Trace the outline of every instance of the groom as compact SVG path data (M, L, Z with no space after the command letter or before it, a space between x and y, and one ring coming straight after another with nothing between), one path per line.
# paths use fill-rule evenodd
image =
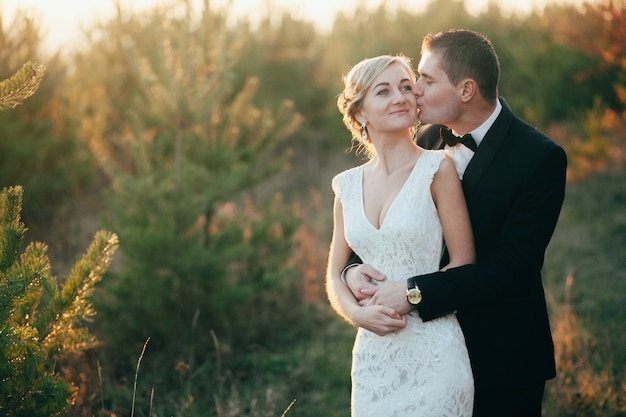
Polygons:
M481 34L465 30L451 30L425 37L418 69L420 76L414 87L421 123L445 125L458 135L470 133L478 146L474 155L460 143L449 148L461 172L463 187L474 232L477 263L440 272L408 278L406 282L385 282L385 277L368 264L348 265L344 271L347 285L361 302L387 305L402 315L415 308L425 322L455 311L464 332L475 380L474 417L503 416L540 417L545 381L555 376L554 351L541 276L545 251L555 228L564 197L567 160L564 151L546 136L514 115L504 100L498 97L499 63L491 42ZM418 143L425 148L440 148L439 126L426 125L418 133Z

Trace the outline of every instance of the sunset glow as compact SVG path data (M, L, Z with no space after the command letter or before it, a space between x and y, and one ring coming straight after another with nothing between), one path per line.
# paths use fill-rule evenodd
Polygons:
M0 0L0 8L4 25L8 24L18 9L24 10L29 15L41 22L46 35L45 43L54 47L64 44L68 47L73 47L80 36L80 29L89 28L96 22L105 20L115 14L115 0L60 0L56 1L44 0ZM318 0L314 1L306 0L214 0L209 3L215 7L222 7L230 2L232 8L230 12L232 17L245 17L254 23L255 17L265 16L268 10L279 13L285 10L290 11L295 18L313 21L321 31L331 28L335 15L340 12L349 16L359 3L373 9L379 6L385 0ZM535 0L523 2L512 2L508 0L497 0L503 11L525 13L545 6L547 0ZM126 0L122 2L124 8L132 10L141 10L158 5L171 4L172 0ZM385 2L391 11L398 7L422 9L431 3L427 0L394 0ZM466 8L471 13L478 14L487 7L489 0L465 0ZM194 0L199 9L202 5L202 0ZM566 0L570 3L576 0Z

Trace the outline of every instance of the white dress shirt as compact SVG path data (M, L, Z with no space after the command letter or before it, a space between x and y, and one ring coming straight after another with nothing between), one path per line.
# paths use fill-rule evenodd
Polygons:
M459 178L462 179L466 168L474 154L474 152L461 143L457 143L454 147L445 144L445 152L451 157L455 163ZM498 99L496 107L488 119L477 128L470 132L469 132L476 143L477 147L479 146L490 127L491 127L500 113L502 108L502 105Z

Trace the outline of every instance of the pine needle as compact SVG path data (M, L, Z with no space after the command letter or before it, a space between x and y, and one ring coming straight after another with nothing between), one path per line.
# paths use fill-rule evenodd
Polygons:
M44 76L45 70L42 65L28 61L11 77L0 82L0 110L4 110L9 108L13 108L21 104L21 103L36 92Z

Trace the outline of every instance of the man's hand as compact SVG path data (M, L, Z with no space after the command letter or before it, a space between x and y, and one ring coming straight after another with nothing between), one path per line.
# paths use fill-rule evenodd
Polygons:
M372 294L376 292L378 284L386 280L386 276L369 264L362 264L348 268L345 274L346 284L357 300L362 301L372 297Z
M367 288L360 291L367 297L359 303L363 306L373 306L371 305L384 306L390 308L402 315L409 313L412 309L406 298L406 294L407 286L406 281L400 281L398 282L385 282L373 288Z

